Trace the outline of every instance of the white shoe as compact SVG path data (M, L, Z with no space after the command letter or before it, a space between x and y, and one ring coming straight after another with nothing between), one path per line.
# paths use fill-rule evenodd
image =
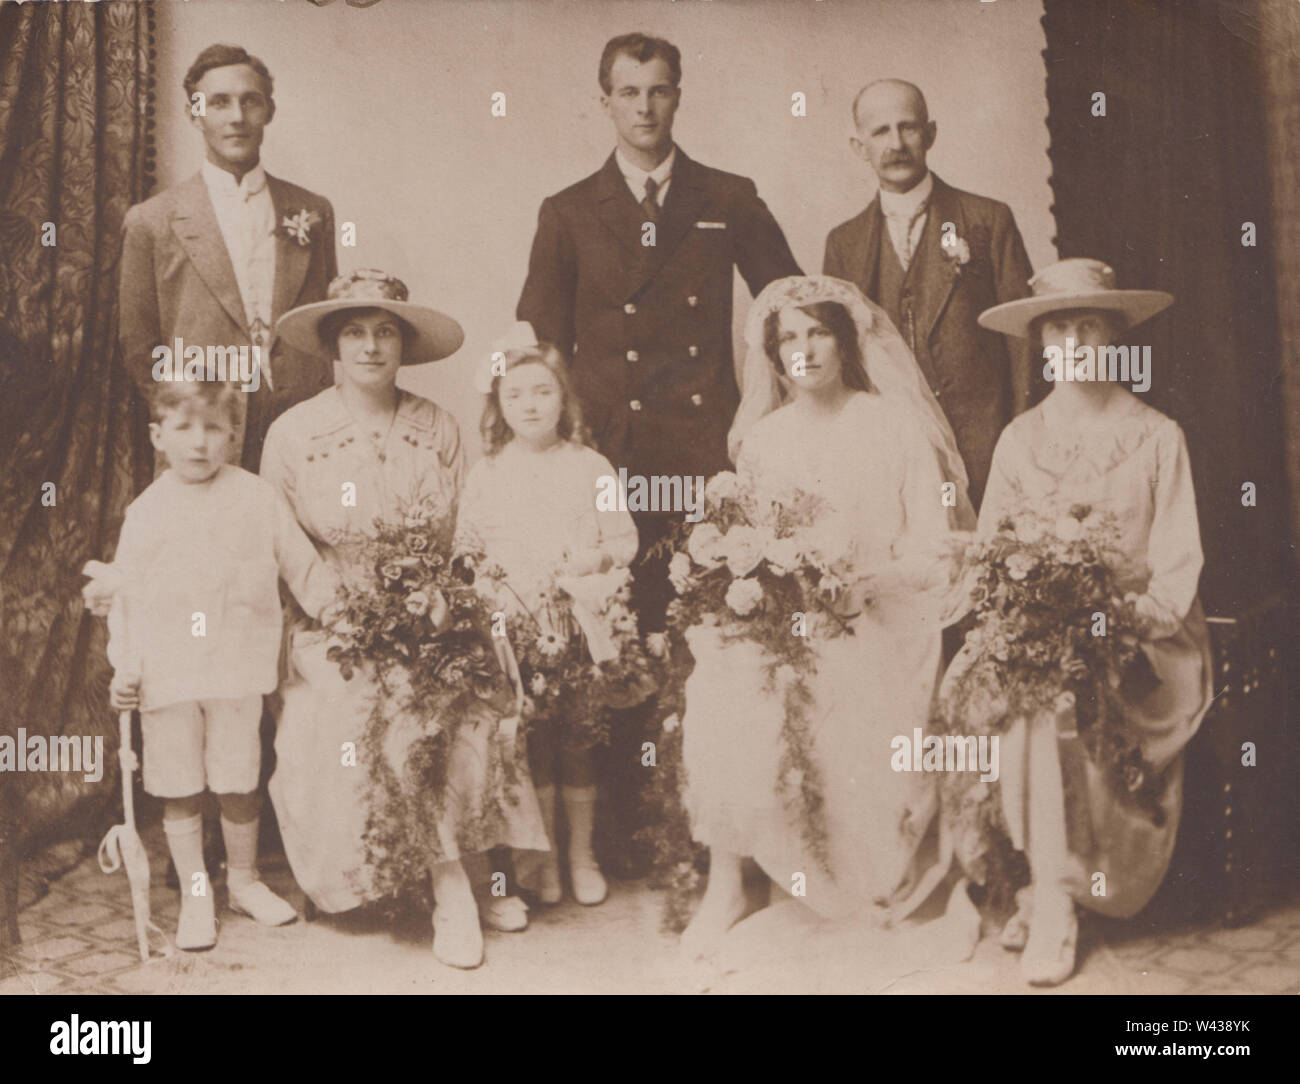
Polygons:
M1065 982L1075 972L1078 924L1073 902L1066 898L1066 909L1059 916L1042 914L1042 908L1037 908L1021 960L1021 972L1026 981L1035 986L1054 986Z
M261 925L280 926L295 922L298 917L297 911L286 901L270 890L263 882L256 880L239 886L228 885L229 904L232 910L249 916Z
M432 919L434 932L433 951L436 958L448 966L469 970L481 966L484 956L484 947L481 927L476 908L461 915L451 909L436 907Z
M210 893L199 896L182 893L176 938L176 948L186 951L205 951L214 947L217 939L214 902Z
M478 901L479 912L481 924L487 928L502 932L518 932L528 928L528 904L519 896L495 897L489 896Z
M594 861L571 860L570 865L571 884L575 900L585 906L594 906L600 904L607 898L608 892L607 882Z
M1028 938L1030 924L1032 917L1032 889L1022 888L1016 894L1017 910L1007 921L999 938L999 945L1008 951L1019 952L1024 950Z

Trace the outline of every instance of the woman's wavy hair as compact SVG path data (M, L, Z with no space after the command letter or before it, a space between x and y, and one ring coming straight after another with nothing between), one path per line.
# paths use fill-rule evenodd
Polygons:
M534 347L510 349L504 352L504 363L496 366L501 371L494 374L480 423L485 455L496 455L515 435L506 422L500 405L499 390L502 377L511 370L527 364L541 364L553 374L561 391L562 407L557 432L561 439L590 445L590 437L582 418L581 407L568 372L568 365L562 353L551 344L543 343Z
M828 329L837 343L841 360L841 378L845 386L854 390L869 392L873 391L861 353L856 323L845 306L836 301L824 301L796 307L802 312ZM763 325L764 350L777 372L783 376L787 376L780 357L779 331L780 309L768 313Z

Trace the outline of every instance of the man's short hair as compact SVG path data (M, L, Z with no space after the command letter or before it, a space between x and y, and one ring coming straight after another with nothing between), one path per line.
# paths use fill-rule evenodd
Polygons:
M909 89L919 99L926 121L929 122L928 106L924 94L918 86L905 80L889 77L875 79L862 87L854 98L852 104L852 115L855 128L860 128L859 111L860 102L867 92L877 86L888 84Z
M679 49L666 40L637 32L623 35L611 39L604 48L600 61L598 79L603 93L609 95L612 91L611 68L619 55L626 55L643 64L653 59L662 59L668 65L673 85L678 87L681 77L681 62Z
M218 43L208 46L199 54L185 75L183 84L187 101L192 100L198 83L208 71L216 68L242 64L250 66L262 79L266 96L269 101L273 96L273 79L265 64L261 59L251 55L241 46Z

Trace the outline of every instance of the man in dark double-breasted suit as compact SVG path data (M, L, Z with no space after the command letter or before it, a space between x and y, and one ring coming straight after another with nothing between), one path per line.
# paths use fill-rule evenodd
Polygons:
M997 304L1027 296L1032 270L1012 213L1004 203L950 187L928 170L925 159L937 131L918 88L899 80L882 80L865 87L853 105L858 136L851 141L855 151L874 167L881 189L863 212L829 232L823 272L853 282L885 309L909 345L951 425L970 479L970 498L978 509L995 445L1003 427L1047 390L1033 377L1027 347L977 325L978 314Z
M628 475L705 477L729 467L726 437L739 400L731 346L733 267L738 269L754 295L773 279L801 273L781 230L749 179L698 164L672 143L672 123L680 98L680 54L669 42L632 33L609 41L598 69L604 107L617 129L617 148L599 171L543 202L517 316L572 359L572 377L597 448ZM647 560L645 553L680 515L636 511L642 551L634 570L633 599L643 631L661 628L671 592L666 579L666 556ZM622 785L634 789L640 784L639 746L612 754L631 774Z
M231 460L256 473L264 438L274 418L333 383L331 359L301 354L270 338L278 316L297 306L325 298L329 281L337 274L333 209L326 198L267 174L259 161L263 129L274 114L271 77L262 62L237 46L215 45L203 50L186 76L185 90L206 143L206 159L200 173L131 208L125 217L119 291L119 335L125 364L136 385L147 393L155 377L154 349L162 345L174 353L176 341L202 350L261 346L264 355L256 386L240 397L242 418Z

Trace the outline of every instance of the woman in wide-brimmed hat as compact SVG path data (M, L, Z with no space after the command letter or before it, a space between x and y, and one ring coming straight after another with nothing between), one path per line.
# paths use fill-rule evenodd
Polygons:
M375 575L364 546L377 521L401 524L414 508L431 521L447 523L447 547L466 468L458 428L448 411L395 385L399 366L437 361L454 353L463 341L461 326L449 316L409 301L405 284L383 272L361 270L333 281L327 300L300 307L282 316L275 333L299 350L320 352L336 361L338 384L280 416L267 434L260 473L283 491L318 550L346 578L363 584ZM283 709L276 738L277 767L269 786L289 860L300 886L322 911L350 910L373 895L363 838L378 795L413 778L405 763L400 734L418 729L392 719L381 747L392 771L381 772L384 785L375 790L374 767L360 755L379 691L371 673L358 670L347 681L328 655L325 634L297 626L290 639L290 676L282 687ZM498 929L522 929L527 921L521 899L476 896L461 860L495 846L546 849L546 836L532 788L501 763L502 744L495 740L500 713L467 694L448 710L473 714L458 719L446 767L447 802L438 801L439 823L419 826L417 838L428 838L434 898L434 954L453 966L476 967L484 953L480 920ZM378 810L381 818L423 805L399 793ZM382 698L383 710L401 715L400 696ZM389 824L386 845L413 835ZM348 767L347 743L359 753ZM504 778L517 778L509 793Z
M1124 726L1137 737L1152 780L1131 772L1130 787L1150 797L1146 807L1116 789L1113 774L1058 740L1059 712L1015 712L1015 689L993 689L980 680L985 653L1005 649L972 636L947 671L940 694L941 705L963 705L954 721L967 733L1001 732L999 793L1011 844L1027 855L1033 884L1016 895L1019 909L1003 930L1002 945L1023 952L1022 971L1032 984L1060 984L1074 971L1077 933L1076 903L1108 916L1131 917L1149 902L1168 869L1181 809L1183 748L1199 726L1210 699L1210 662L1207 629L1197 596L1202 554L1187 446L1180 427L1120 383L1125 379L1141 391L1150 385L1149 357L1133 328L1173 303L1162 291L1118 289L1113 270L1099 260L1076 258L1057 262L1031 279L1032 296L986 310L978 320L983 327L1037 341L1055 387L1042 403L1011 421L998 440L980 513L981 534L1010 529L1026 537L1045 522L1067 540L1110 518L1118 532L1110 567L1134 611L1142 634L1140 648L1156 680L1117 688ZM1106 349L1128 341L1129 372L1113 380Z

